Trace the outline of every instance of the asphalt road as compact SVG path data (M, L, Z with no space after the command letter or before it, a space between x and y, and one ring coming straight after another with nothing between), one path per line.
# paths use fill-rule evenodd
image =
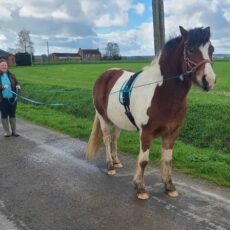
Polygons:
M31 230L94 230L140 230L144 229L159 230L172 229L176 230L187 229L195 230L204 229L230 229L230 189L218 187L200 180L194 179L189 176L174 172L174 181L180 194L179 198L170 198L165 195L159 172L159 168L152 164L148 164L146 172L146 183L152 197L147 201L140 201L136 199L136 195L132 185L132 180L136 159L126 154L121 154L121 158L124 168L119 170L114 177L107 176L105 172L106 165L103 154L96 160L90 162L85 159L84 152L87 143L23 121L18 121L18 130L22 136L17 138L13 137L8 138L0 137L0 230L16 230L20 229Z

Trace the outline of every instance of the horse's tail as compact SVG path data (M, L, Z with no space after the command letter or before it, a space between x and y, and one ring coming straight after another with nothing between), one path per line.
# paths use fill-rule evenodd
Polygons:
M97 156L97 155L100 145L102 138L102 133L100 125L100 122L98 117L96 113L95 117L91 133L87 146L86 152L86 156L88 159L92 159Z

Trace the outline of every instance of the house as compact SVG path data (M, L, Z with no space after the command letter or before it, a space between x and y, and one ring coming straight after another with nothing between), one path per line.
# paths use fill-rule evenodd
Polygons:
M99 52L99 49L82 49L80 48L78 52L78 53L81 58L81 60L101 60L101 56L102 57L100 50Z
M16 65L15 58L16 57L12 54L0 49L0 59L4 59L6 60L9 67L14 66Z
M74 61L81 60L101 60L101 56L102 57L100 50L99 52L99 49L81 49L81 47L78 51L78 53L53 53L49 55L49 60L58 61L65 61L76 60Z
M59 60L62 61L77 60L81 60L81 56L80 58L79 54L73 53L53 53L49 55L50 60L54 60L55 61Z

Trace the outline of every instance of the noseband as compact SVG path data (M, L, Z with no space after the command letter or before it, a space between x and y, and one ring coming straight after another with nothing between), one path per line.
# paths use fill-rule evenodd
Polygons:
M188 58L186 54L186 49L184 45L184 60L186 64L187 70L187 71L191 72L195 72L199 67L207 63L211 63L209 64L213 63L208 59L204 59L197 63Z

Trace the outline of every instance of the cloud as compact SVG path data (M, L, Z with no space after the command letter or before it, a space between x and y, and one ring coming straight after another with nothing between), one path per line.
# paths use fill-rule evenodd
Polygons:
M1 22L4 20L7 24L2 33L7 37L11 36L15 36L13 43L7 40L9 47L15 46L17 34L20 30L25 29L30 31L32 37L41 36L41 42L43 40L42 36L46 36L51 40L56 40L57 37L61 38L83 39L90 44L95 44L94 40L97 39L96 29L101 27L122 26L127 25L129 22L128 12L132 5L132 0L112 0L108 2L107 0L71 0L67 1L57 0L48 0L50 1L42 0L39 1L35 0L1 0L0 6L1 8ZM35 46L35 51L37 50L36 46L39 39L36 39ZM88 42L90 37L93 42ZM69 43L70 47L73 43Z
M78 47L87 48L98 48L103 49L108 41L113 41L119 44L122 55L153 55L153 32L151 7L151 1L147 0L70 0L66 1L60 0L0 0L1 13L0 22L1 27L0 38L1 44L0 49L14 48L17 41L17 33L24 28L30 31L32 40L34 42L36 55L46 51L46 44L48 39L52 52L58 50L64 52L75 51ZM211 26L212 37L216 52L224 52L230 53L230 47L229 43L230 33L230 0L195 0L191 1L177 0L164 0L166 37L179 34L178 26L181 25L187 28L191 28L199 26Z
M128 19L128 15L124 13L123 12L120 16L116 15L116 17L109 14L102 15L102 16L95 20L95 23L94 23L96 27L103 27L120 26L127 25L129 21Z
M190 1L176 0L165 0L165 12L168 16L165 21L166 23L166 29L168 32L175 31L176 27L180 24L187 28L202 26L210 26L213 31L217 32L222 29L229 27L229 22L226 18L230 9L230 4L226 4L227 0L201 0L203 1L197 0ZM224 15L224 9L227 10Z
M2 34L0 34L0 41L2 42L6 40L6 36Z
M21 1L13 0L10 2L13 4L2 4L1 8L7 10L11 9L10 18L7 22L8 31L14 32L18 32L22 29L28 29L32 34L43 35L49 35L57 36L55 35L76 36L86 36L95 35L95 32L92 23L78 6L77 4L73 4L69 1L65 2L59 0L43 1L36 1L32 0L28 1L20 0Z
M189 29L194 27L207 26L211 27L212 38L214 46L216 46L216 52L226 52L230 53L229 39L230 37L230 1L228 0L195 0L191 1L177 0L165 0L165 13L167 16L165 19L165 25L167 33L167 37L169 38L170 34L174 34L178 29L178 25L181 25ZM220 49L220 41L224 41L228 43L222 43L222 47L224 44L228 49Z
M133 6L133 8L136 12L137 14L142 15L144 13L145 9L145 5L142 3L137 3L137 4Z
M99 40L104 42L103 43L104 47L105 47L107 42L114 42L118 43L122 55L152 55L154 54L153 41L153 27L151 22L147 23L144 23L135 29L126 30L122 30L109 33L101 34L97 35L99 36Z

